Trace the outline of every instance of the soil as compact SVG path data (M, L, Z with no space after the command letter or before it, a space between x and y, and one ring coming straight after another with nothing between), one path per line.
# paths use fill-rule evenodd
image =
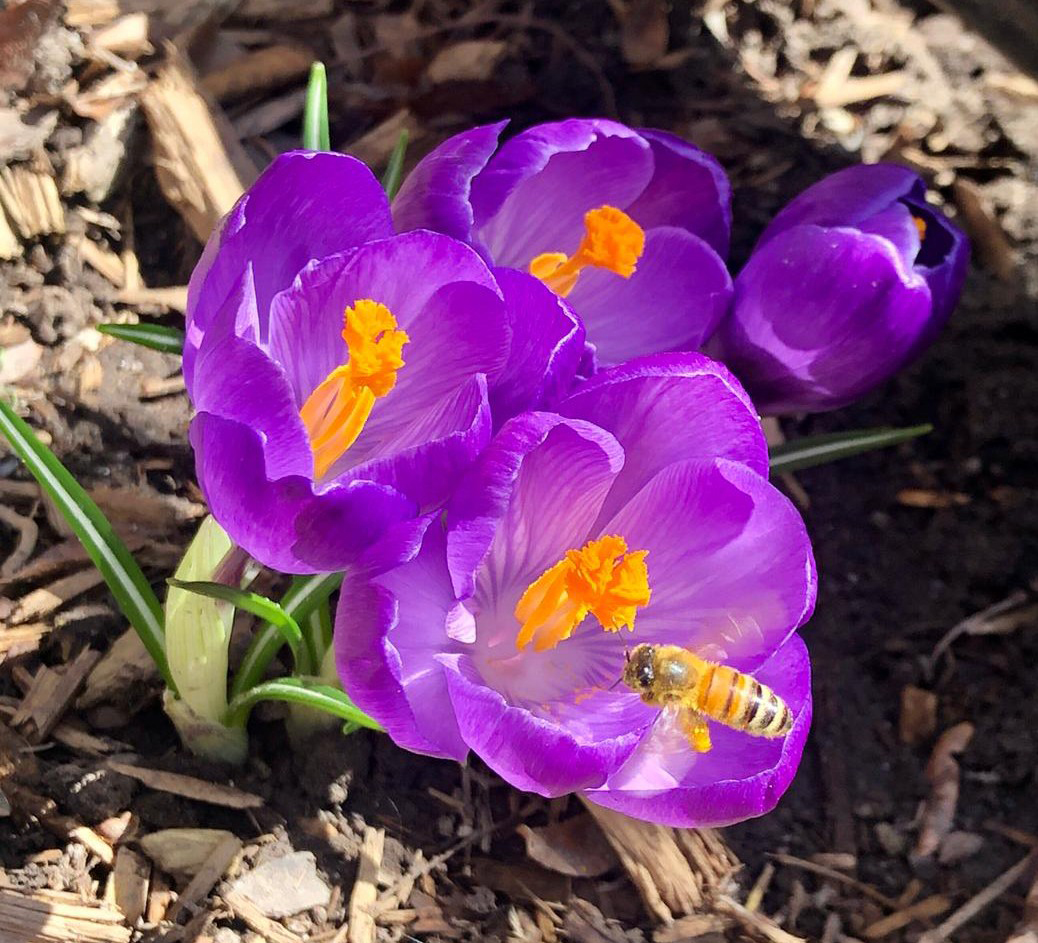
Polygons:
M971 230L976 260L963 299L940 341L914 366L854 407L783 422L788 437L867 426L933 424L933 434L890 450L799 473L793 486L813 537L821 577L817 613L805 631L815 668L816 719L799 777L773 814L723 831L743 866L736 876L744 893L765 870L762 913L775 917L786 932L827 943L866 936L866 928L894 908L861 887L905 904L942 894L947 906L936 919L908 921L882 939L913 941L1038 846L1038 86L952 16L925 4L889 0L737 0L702 4L285 2L277 18L217 15L219 29L196 34L192 55L203 75L225 56L227 41L291 40L308 46L330 65L332 143L384 163L388 146L372 142L370 131L405 107L415 140L408 163L450 133L474 122L513 118L513 128L570 114L616 114L629 124L675 129L718 155L736 186L732 263L737 268L767 220L787 200L823 174L856 161L893 158L916 166L938 200ZM63 814L93 826L129 810L140 836L167 827L226 828L246 842L244 869L288 849L312 851L329 885L343 890L325 907L282 921L293 933L331 940L342 923L366 828L386 830L381 887L452 848L403 904L420 915L407 924L379 926L379 939L646 940L661 932L618 863L596 878L569 878L530 862L516 825L556 823L581 813L577 800L536 801L516 793L475 763L467 769L401 752L375 734L329 735L295 753L276 710L259 711L249 763L234 785L262 796L260 809L233 811L157 792L106 769L106 759L59 744L34 750L32 771L20 773ZM8 385L9 394L84 484L114 488L158 584L201 511L186 439L187 400L176 388L175 359L122 343L99 343L87 328L131 313L176 325L179 315L117 301L117 288L80 261L68 238L29 240L22 258L2 264L0 347L26 334L42 348L40 367ZM150 287L184 284L200 248L156 184L146 133L131 142L129 171L100 205L77 195L66 202L124 220L130 207L143 278ZM228 776L185 755L157 704L158 685L144 681L70 718L141 764L225 782ZM39 617L48 624L37 647L0 654L0 705L15 705L38 666L60 664L86 644L104 652L124 628L103 589L96 588ZM48 888L92 895L107 870L78 845L40 827L37 816L0 817L0 864L9 887ZM959 760L958 803L952 803L952 835L930 856L913 854L932 789L927 766L941 733L967 721L975 730ZM58 169L92 120L72 114L58 92L73 74L85 85L89 71L82 49L65 35L70 65L48 61L17 95L60 112L45 151ZM139 931L145 939L249 940L252 931L209 896L199 903L197 920ZM1006 940L1023 919L1027 879L1005 890L952 937L964 943ZM471 38L504 43L498 61L483 75L433 83L425 70L433 56ZM838 89L865 77L904 72L896 92L843 104L818 103L827 76ZM1017 603L1000 630L939 641L965 619L1005 600ZM259 163L298 140L298 114L245 143ZM14 497L10 506L41 527L34 560L67 538L44 508ZM58 570L0 583L0 620ZM232 121L300 88L299 80L224 103ZM903 704L916 688L934 694L934 723L908 724ZM90 240L120 248L96 214L79 223ZM826 69L839 50L858 50L841 86ZM0 486L27 474L0 449ZM703 939L762 937L742 922ZM16 548L14 531L0 526L0 562ZM838 870L828 879L781 854ZM963 187L980 197L981 220L971 217ZM177 32L154 12L152 30Z

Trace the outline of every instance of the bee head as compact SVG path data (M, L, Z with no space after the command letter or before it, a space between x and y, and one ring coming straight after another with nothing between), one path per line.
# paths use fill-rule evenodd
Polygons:
M625 665L623 675L624 683L634 691L646 691L651 689L656 677L655 666L655 646L647 644L640 644L632 650L625 653Z

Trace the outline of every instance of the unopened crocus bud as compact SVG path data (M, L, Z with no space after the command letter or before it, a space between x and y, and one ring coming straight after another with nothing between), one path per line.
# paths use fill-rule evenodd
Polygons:
M170 586L165 605L166 652L170 670L177 687L177 697L167 692L164 706L186 746L199 756L235 763L244 761L246 747L245 730L226 727L223 722L228 706L228 653L234 610L231 604ZM223 562L233 548L230 538L212 517L208 516L203 521L176 571L176 579L182 581L210 581L216 578Z
M806 190L783 209L764 232L752 256L736 280L733 310L718 332L710 349L741 378L762 414L831 410L853 401L896 373L935 339L959 298L968 260L968 241L938 210L925 202L925 184L917 174L901 166L879 164L851 167L830 176Z

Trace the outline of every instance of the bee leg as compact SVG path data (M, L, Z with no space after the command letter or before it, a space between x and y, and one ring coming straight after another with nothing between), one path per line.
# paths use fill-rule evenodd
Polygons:
M687 713L682 720L682 728L694 750L701 753L710 752L712 745L708 724L702 716L697 714Z

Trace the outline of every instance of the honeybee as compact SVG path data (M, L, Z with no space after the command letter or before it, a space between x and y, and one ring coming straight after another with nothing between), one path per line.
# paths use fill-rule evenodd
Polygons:
M712 747L706 718L750 735L770 739L785 736L792 729L793 717L789 707L774 691L754 678L726 665L706 661L684 648L674 645L656 645L642 643L625 653L626 662L622 677L623 682L647 704L673 711L682 731L696 752L708 752Z

